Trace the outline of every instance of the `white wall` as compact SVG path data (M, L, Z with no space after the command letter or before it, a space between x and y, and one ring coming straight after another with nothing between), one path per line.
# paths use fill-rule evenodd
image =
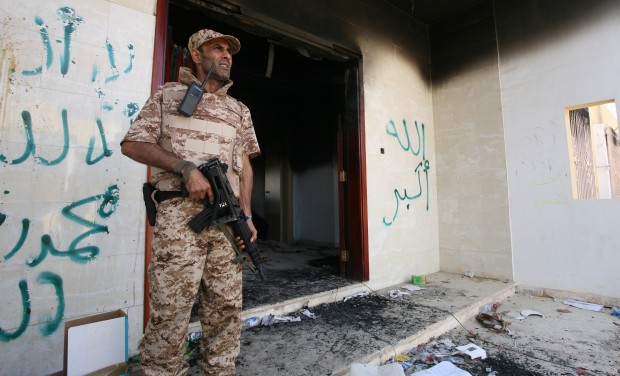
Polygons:
M617 41L620 31L620 0L605 0L586 3L579 1L495 1L499 45L500 75L505 133L515 282L522 285L620 298L620 232L618 228L620 200L573 200L572 190L564 112L565 107L611 99L620 100L620 52Z
M504 133L502 117L497 45L493 12L490 3L481 3L454 16L432 25L430 29L434 116L436 129L438 202L439 208L439 234L441 270L453 273L473 272L476 277L512 280L513 276Z
M142 334L144 254L144 214L140 186L146 175L144 167L130 161L120 153L119 142L150 91L154 27L154 1L52 0L32 0L25 3L0 0L1 39L0 74L0 231L0 352L1 374L41 375L61 370L63 365L64 321L121 308L129 315L130 351L134 353Z
M371 283L383 287L407 280L414 274L429 274L439 270L436 168L432 99L427 68L422 65L426 57L411 51L421 51L424 47L420 40L405 47L378 36L366 36L361 39L364 56L364 79L368 204L369 254Z

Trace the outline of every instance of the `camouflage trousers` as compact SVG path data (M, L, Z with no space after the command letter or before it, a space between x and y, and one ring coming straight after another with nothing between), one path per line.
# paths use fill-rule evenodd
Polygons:
M202 341L204 352L201 367L204 375L235 375L235 360L240 350L240 316L242 305L242 282L241 265L234 261L236 254L229 241L219 229L206 229L197 235L187 226L187 222L203 208L203 203L177 198L160 203L158 208L157 219L153 234L151 262L148 268L150 317L141 346L142 365L145 376L158 376L187 375L190 367L183 360L184 346L193 305L198 295L200 303L199 310L203 334Z

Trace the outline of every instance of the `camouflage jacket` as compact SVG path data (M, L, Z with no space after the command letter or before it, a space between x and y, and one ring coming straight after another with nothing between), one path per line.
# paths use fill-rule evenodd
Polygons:
M239 196L239 178L242 168L242 156L247 155L252 158L261 154L255 133L249 109L241 102L226 94L234 82L230 81L215 93L204 93L192 117L185 117L178 113L177 109L189 86L194 80L200 84L189 68L182 67L180 71L179 82L169 82L160 87L155 94L148 99L122 141L134 141L155 143L183 159L191 161L198 165L213 157L219 157L221 161L229 166L227 175L235 195ZM161 190L180 190L180 179L173 172L151 167L152 182Z

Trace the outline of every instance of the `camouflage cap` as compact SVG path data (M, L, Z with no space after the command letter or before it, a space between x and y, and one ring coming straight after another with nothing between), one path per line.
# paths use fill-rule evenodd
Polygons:
M207 29L203 29L193 34L189 39L188 45L189 49L196 49L206 42L207 42L213 39L224 39L229 43L232 54L236 54L240 49L240 41L236 37L229 35L225 35L215 31Z

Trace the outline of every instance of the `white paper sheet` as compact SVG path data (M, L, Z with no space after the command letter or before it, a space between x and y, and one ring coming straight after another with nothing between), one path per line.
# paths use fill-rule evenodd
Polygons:
M468 372L463 370L457 367L452 363L448 361L442 361L437 365L425 370L413 373L412 375L423 376L473 376Z
M402 367L399 363L390 363L383 365L379 366L363 364L359 363L352 363L350 369L350 376L406 376Z
M564 304L572 306L583 309L594 311L600 311L603 307L602 305L584 302L569 299L564 301Z

